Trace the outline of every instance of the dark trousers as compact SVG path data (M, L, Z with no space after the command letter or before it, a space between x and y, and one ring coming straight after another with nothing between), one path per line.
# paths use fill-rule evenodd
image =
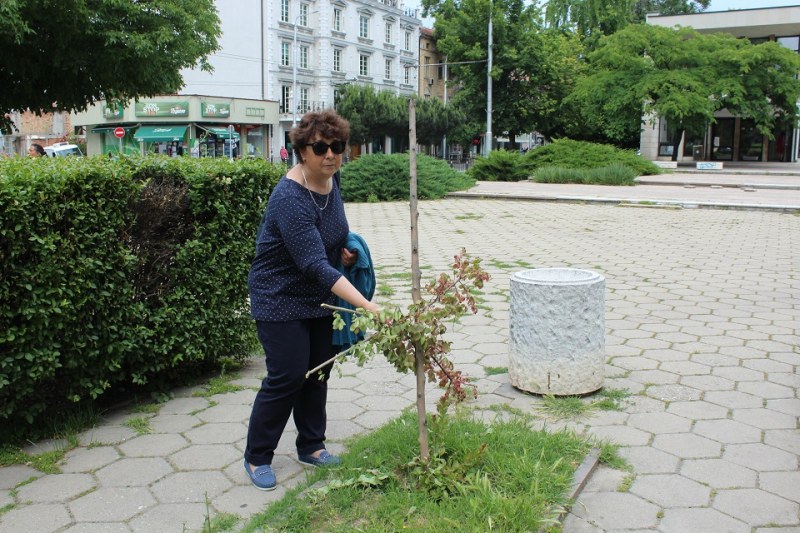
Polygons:
M332 317L326 317L283 322L256 322L259 339L266 354L267 377L263 381L253 405L249 424L245 458L252 464L257 466L271 464L274 453L289 417L292 412L298 433L296 444L298 454L310 454L325 447L327 384L332 365L328 365L324 370L324 378L320 380L317 372L306 380L306 372L332 357Z

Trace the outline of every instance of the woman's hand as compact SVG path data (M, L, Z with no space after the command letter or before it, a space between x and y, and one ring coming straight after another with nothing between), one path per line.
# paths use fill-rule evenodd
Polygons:
M356 251L352 252L343 246L341 254L341 260L342 264L346 267L350 267L354 265L358 258L358 252Z

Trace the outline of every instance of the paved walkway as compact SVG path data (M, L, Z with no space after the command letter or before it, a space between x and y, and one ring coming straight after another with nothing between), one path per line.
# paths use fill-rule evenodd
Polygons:
M581 433L618 443L635 474L600 467L592 476L565 523L564 532L761 533L800 532L800 396L800 275L800 217L777 210L752 210L621 208L609 203L516 202L451 198L420 204L421 263L428 274L444 271L459 246L480 257L493 277L485 289L481 314L465 318L451 334L457 366L476 379L481 394L475 405L507 404L539 416L550 428L569 427ZM265 368L255 357L235 381L246 389L207 398L193 396L194 389L181 389L154 415L121 410L110 414L96 427L80 435L80 446L67 453L59 474L45 475L25 465L0 468L0 531L12 533L79 532L178 532L200 530L209 507L211 514L232 513L246 519L305 479L304 468L293 459L294 428L287 430L274 463L280 487L269 494L251 488L242 468L242 453L250 405ZM547 420L539 409L540 399L511 388L507 374L486 376L487 367L507 367L509 275L524 268L560 266L592 269L606 276L606 387L631 391L622 411L602 411L576 421ZM374 429L414 403L413 376L401 376L379 359L364 368L342 364L342 376L332 378L329 411L329 449L340 451L346 438ZM351 226L368 240L381 282L397 291L379 301L408 302L408 280L388 274L408 272L410 250L406 202L347 205ZM147 416L152 433L141 435L124 424L128 419ZM45 442L30 447L31 454L59 444Z

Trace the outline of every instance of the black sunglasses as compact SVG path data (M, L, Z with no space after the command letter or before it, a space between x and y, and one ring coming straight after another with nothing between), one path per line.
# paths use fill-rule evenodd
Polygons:
M329 148L335 155L339 155L345 152L347 144L345 141L337 140L339 141L334 141L330 144L320 141L308 144L306 145L312 148L314 154L318 156L322 156L326 155Z

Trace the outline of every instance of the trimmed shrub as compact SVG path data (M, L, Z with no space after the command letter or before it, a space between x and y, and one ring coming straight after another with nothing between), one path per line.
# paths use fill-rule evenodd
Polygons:
M606 167L587 169L574 169L559 167L542 167L538 169L533 177L534 181L541 183L566 183L612 185L620 185L631 186L635 184L636 172L625 164L615 163Z
M244 359L257 346L247 303L247 274L253 253L254 238L269 192L280 177L281 168L259 159L240 160L154 157L116 160L97 158L18 159L0 160L0 372L0 417L4 431L22 420L33 424L42 413L101 396L105 391L146 384L161 385L229 358Z
M611 146L567 139L559 139L548 145L530 150L523 156L533 175L537 169L544 167L558 167L570 169L586 169L607 167L613 164L622 164L632 169L638 175L655 175L661 173L661 169L651 162L629 150L624 150Z
M516 151L496 150L489 153L489 157L478 157L473 166L466 172L470 177L477 181L520 181L529 179L532 172L533 168L525 158L524 155Z
M409 154L374 154L364 155L342 167L341 193L345 202L363 202L408 200L410 175L409 164ZM447 162L422 154L417 154L417 183L419 199L440 199L450 192L469 189L476 182L468 176L451 168Z

